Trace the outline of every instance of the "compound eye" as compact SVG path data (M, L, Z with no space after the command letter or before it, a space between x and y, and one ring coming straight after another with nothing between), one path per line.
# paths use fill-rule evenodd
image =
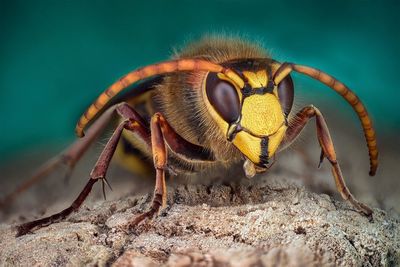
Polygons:
M290 75L288 75L279 83L278 88L278 95L280 103L283 109L284 113L286 117L288 116L292 108L294 97L294 87L292 79Z
M234 86L230 83L226 81L222 80L218 78L216 73L209 73L206 80L206 93L209 101L213 107L222 118L229 124L237 121L240 115L240 103L238 94Z

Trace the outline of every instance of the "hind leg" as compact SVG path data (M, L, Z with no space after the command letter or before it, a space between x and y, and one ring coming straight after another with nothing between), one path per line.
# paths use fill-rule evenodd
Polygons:
M78 210L81 205L89 194L94 184L100 179L103 181L103 193L104 191L104 183L108 184L105 177L112 157L114 153L123 130L125 129L134 132L148 142L150 142L150 131L143 124L143 120L128 104L123 103L115 106L115 111L124 118L126 118L126 120L120 123L107 143L90 174L90 178L84 188L79 195L69 207L60 212L45 218L26 223L23 224L17 227L18 231L17 236L23 235L35 228L41 227L60 221L65 218L74 211ZM74 145L71 147L78 147Z
M16 197L57 169L60 165L67 165L68 169L67 176L71 173L75 165L88 149L104 130L116 112L124 117L123 113L130 109L129 105L125 103L121 103L111 107L102 114L93 124L89 129L84 137L79 139L69 146L65 151L51 159L44 164L36 171L32 177L21 184L12 192L0 200L0 210L2 210L5 206L10 204ZM134 116L143 126L144 122L140 115L135 112L134 114L131 112L130 116ZM126 116L130 114L125 114Z
M70 207L54 215L41 219L23 224L19 226L17 236L25 234L34 228L45 226L61 220L65 218L74 211L77 211L90 192L94 184L100 179L107 184L105 176L123 130L125 129L138 135L151 149L153 157L154 167L156 171L156 180L154 194L150 210L136 217L132 225L135 225L147 217L151 217L158 212L161 207L166 205L166 195L165 172L168 168L167 163L167 149L166 145L180 157L192 160L213 161L214 157L203 148L189 142L177 134L167 122L163 116L159 113L154 114L151 120L150 129L144 126L140 117L131 107L126 104L121 104L115 109L122 117L128 119L121 123L115 130L102 152L90 175L90 179L82 191Z

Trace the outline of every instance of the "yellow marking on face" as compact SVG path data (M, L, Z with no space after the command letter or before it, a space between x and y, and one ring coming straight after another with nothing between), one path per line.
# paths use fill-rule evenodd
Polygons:
M254 134L263 136L268 135L275 133L284 122L284 115L279 101L275 95L268 93L262 95L255 94L245 98L242 109L242 114L241 125L245 128L249 130Z
M261 70L257 72L244 71L242 72L243 74L248 80L249 85L253 88L258 88L267 86L268 82L268 76L266 70Z
M249 85L253 88L257 88L262 87L261 83L258 79L256 74L254 72L244 71L243 70L243 75L247 78Z
M281 143L284 137L287 127L286 125L282 125L274 135L269 136L268 149L268 153L269 157L272 157L275 153L277 149Z
M258 164L260 160L261 150L261 139L253 136L248 133L242 131L238 133L237 134L233 140L233 144L250 160L254 163Z
M268 82L268 76L266 70L261 70L256 73L257 75L258 80L260 81L263 87L267 86Z
M244 82L240 76L239 76L234 72L233 71L228 69L224 74L229 78L231 83L233 82L234 83L238 86L240 87L238 88L243 88L245 84L244 83Z
M273 93L279 100L279 96L277 87L274 87L273 92Z

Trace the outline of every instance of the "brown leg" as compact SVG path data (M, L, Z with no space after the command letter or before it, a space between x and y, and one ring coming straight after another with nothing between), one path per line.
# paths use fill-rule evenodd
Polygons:
M161 114L157 113L152 116L150 128L151 128L151 137L152 151L154 166L156 170L156 181L154 193L151 207L148 211L138 216L131 222L130 226L132 227L138 224L146 218L151 218L159 211L160 207L166 207L166 201L167 193L165 181L165 171L167 168L167 150L162 130L160 121L162 118Z
M370 218L373 212L368 206L356 200L349 190L345 183L339 164L336 158L336 155L331 137L328 128L321 112L315 106L308 106L299 111L293 119L294 120L290 124L286 134L285 140L282 146L285 147L295 140L310 118L315 117L316 119L317 132L318 140L321 147L320 165L324 158L328 159L332 166L332 172L335 180L336 186L342 197L347 200L357 209Z
M70 207L58 213L45 218L23 224L17 227L17 236L24 235L34 228L41 227L57 222L65 218L74 211L78 210L79 208L90 192L94 184L100 179L103 181L103 194L104 192L104 183L108 184L105 177L109 164L114 153L123 130L123 129L127 129L136 133L149 142L149 130L142 125L143 120L133 109L123 102L122 104L118 104L115 110L124 118L129 118L120 124L115 130L112 136L107 143L92 171L88 182L82 191L72 204Z
M160 207L165 207L166 205L167 190L165 182L165 170L168 169L167 160L167 149L166 145L180 157L187 160L192 161L200 160L203 161L214 161L214 156L203 148L189 142L175 132L165 119L162 114L157 113L152 116L151 123L151 141L154 166L156 170L156 182L152 204L149 211L138 216L130 223L130 227L136 226L138 224L146 218L151 218L159 211Z
M129 105L125 103L121 103L113 106L103 113L101 117L98 118L89 129L85 137L77 140L59 155L51 159L41 166L31 178L25 181L12 192L0 200L0 210L11 203L17 196L28 189L32 186L37 183L61 165L67 165L69 170L66 175L68 177L71 173L75 165L80 159L90 146L93 143L106 127L116 111L121 117L135 119L140 125L144 126L144 120L134 110L133 112ZM140 135L147 136L149 135L149 131L146 132L146 127L138 129Z
M99 135L106 126L110 120L112 116L116 106L108 110L92 125L88 131L87 135L83 138L76 141L65 150L65 151L49 160L38 169L31 178L25 181L21 184L11 193L5 196L0 202L0 210L11 203L17 196L28 189L32 186L37 183L61 165L67 165L69 169L65 177L68 177L75 165L90 146L93 142Z
M187 141L178 135L164 119L161 114L157 113L152 117L150 130L146 127L142 118L128 105L123 103L116 106L117 113L128 120L121 123L116 129L105 147L91 173L89 181L73 204L69 207L61 212L45 218L31 222L26 223L19 226L17 236L25 234L34 228L48 225L52 223L60 221L79 208L90 192L94 183L100 178L103 182L103 191L104 189L104 182L108 184L105 178L106 173L112 157L114 153L123 129L126 129L139 135L152 149L154 164L156 171L156 182L153 200L149 211L138 216L131 225L135 225L147 217L151 217L158 211L161 206L166 206L166 196L165 171L167 168L167 155L166 142L172 150L177 150L178 155L187 158L205 160L213 160L213 156L209 153L204 152L204 149Z

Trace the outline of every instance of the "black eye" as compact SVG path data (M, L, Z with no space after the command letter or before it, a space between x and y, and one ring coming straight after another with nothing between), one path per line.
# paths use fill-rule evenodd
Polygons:
M236 122L240 115L240 104L238 95L236 90L234 86L228 82L219 79L216 73L209 73L206 82L206 93L209 101L214 108L218 113L226 122L231 123Z
M290 75L288 75L279 83L278 88L278 94L280 103L283 109L285 115L288 116L292 108L294 96L294 88L292 79Z

